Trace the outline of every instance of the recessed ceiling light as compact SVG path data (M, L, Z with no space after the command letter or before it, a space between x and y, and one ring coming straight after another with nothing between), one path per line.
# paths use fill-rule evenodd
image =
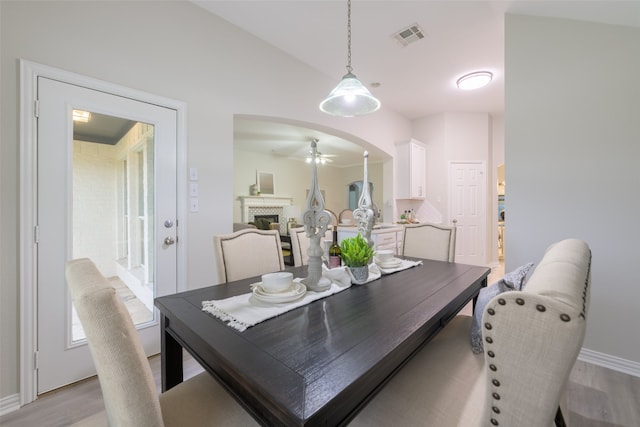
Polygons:
M80 110L76 110L74 109L72 113L73 121L81 122L85 123L88 122L91 116L91 113L87 111Z
M463 76L458 79L456 83L458 87L463 90L471 90L480 88L485 86L492 81L493 73L486 71L480 71L478 72L474 72Z

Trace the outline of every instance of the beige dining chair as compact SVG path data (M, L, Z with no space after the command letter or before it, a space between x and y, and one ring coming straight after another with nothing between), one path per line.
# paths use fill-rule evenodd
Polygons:
M329 212L329 214L331 218L330 225L334 227L337 227L338 225L338 217L332 210L326 209L325 210L328 214Z
M436 224L424 223L418 224L408 224L404 226L404 230L402 248L402 255L407 256L442 261L455 262L456 226L447 226Z
M550 427L555 420L557 426L572 425L562 414L563 395L569 376L583 343L590 298L591 267L591 253L587 243L574 239L567 239L550 246L522 291L511 291L498 294L489 301L482 312L484 353L474 354L470 344L471 316L457 315L399 371L353 420L351 427L403 425L480 427L485 426L509 426Z
M310 239L306 234L304 227L292 228L290 232L291 242L291 248L294 262L294 266L308 265L309 258L308 251L310 244ZM321 241L321 247L324 252L325 249L325 240L329 240L333 229L330 225Z
M344 209L339 213L338 218L339 222L342 223L346 220L350 221L350 224L354 225L355 223L353 212L353 210L349 209Z
M159 395L150 366L130 315L111 284L103 277L91 260L84 258L69 261L66 266L66 277L72 300L86 335L89 347L97 372L105 405L107 420L91 419L92 425L104 425L119 426L153 427L164 426L186 426L257 425L250 415L206 372L200 374L187 380Z
M217 277L219 284L282 270L285 268L280 235L277 230L244 229L233 233L214 236L214 246L217 265Z

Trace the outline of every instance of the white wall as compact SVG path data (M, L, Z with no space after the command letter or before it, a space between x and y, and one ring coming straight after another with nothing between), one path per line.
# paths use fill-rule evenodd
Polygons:
M640 347L638 327L640 323L640 290L638 275L640 190L637 172L640 155L640 86L634 83L640 74L640 28L606 25L564 20L508 15L506 21L506 64L505 161L506 193L506 269L510 270L529 261L537 262L548 245L561 239L573 237L585 240L592 249L592 275L591 304L587 316L586 349L635 362L636 372L640 371Z
M234 222L241 222L241 206L237 196L249 196L249 186L255 183L256 170L273 172L275 179L276 196L293 198L293 205L299 206L302 213L306 202L307 192L311 185L311 166L305 162L271 155L235 150L234 155ZM363 166L340 168L326 164L318 166L318 181L320 189L324 191L325 197L325 208L331 210L337 215L344 209L348 208L347 187L351 182L363 179ZM382 206L382 164L368 164L369 180L374 183L374 194L373 200L378 206Z
M116 223L117 213L116 209L117 191L117 150L115 146L81 141L74 141L73 170L73 258L91 258L104 276L109 277L116 275L116 266L117 252L115 236L117 228Z
M189 214L187 221L187 256L188 288L196 288L213 282L215 277L212 235L230 232L233 217L233 118L235 114L282 118L314 124L366 146L374 145L393 156L393 141L411 138L410 121L384 108L374 115L346 120L321 113L316 106L335 85L341 76L338 69L335 76L322 75L245 32L185 1L141 2L92 1L88 2L46 1L12 2L0 1L2 115L1 119L2 203L1 243L2 257L2 280L0 289L1 321L0 398L18 393L19 379L19 263L18 254L19 206L18 59L21 58L185 102L187 106L188 167L199 168L199 212Z
M487 113L442 113L415 120L413 124L414 137L425 144L427 148L427 199L443 215L443 223L449 224L452 219L449 210L449 187L448 178L450 162L471 161L479 161L484 163L486 172L485 181L487 200L487 209L485 213L486 223L486 232L485 263L497 262L497 222L494 227L493 222L490 218L494 208L492 200L497 200L495 194L495 175L491 173L498 166L493 164L494 156L492 152L494 144L492 140L494 127L491 116ZM500 149L502 143L498 140L494 145ZM502 137L499 130L495 137Z

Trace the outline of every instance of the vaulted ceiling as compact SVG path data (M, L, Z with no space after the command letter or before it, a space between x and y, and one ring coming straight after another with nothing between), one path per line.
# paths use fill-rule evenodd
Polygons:
M423 1L377 0L352 0L352 65L357 76L386 107L412 119L442 112L483 112L501 115L504 111L504 14L511 13L562 18L640 27L640 1L580 0L529 1L517 0L427 0ZM192 0L195 4L282 50L333 79L337 83L346 72L347 56L347 0L230 0ZM294 127L278 127L268 123L241 121L236 126L235 143L246 149L283 152L280 144L271 146L249 136L263 132L266 139L285 141L303 139L305 145L313 137L320 139L321 151L337 155L333 165L349 165L357 161L363 149L331 136ZM476 70L487 70L494 74L493 83L477 91L460 91L455 83L460 76ZM424 38L404 46L393 37L400 31L416 24L424 34ZM304 148L291 149L291 155L295 154Z

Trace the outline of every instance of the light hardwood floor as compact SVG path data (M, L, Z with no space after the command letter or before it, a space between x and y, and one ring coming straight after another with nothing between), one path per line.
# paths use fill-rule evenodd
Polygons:
M640 427L640 378L624 374L578 360L571 374L566 394L566 405L563 409L570 427ZM95 377L44 395L32 403L14 412L0 418L0 427L27 427L40 426L57 427L74 425L79 426L94 426L91 418L105 410L98 381ZM185 357L185 376L190 377L201 371L201 367L191 357ZM159 376L160 358L156 356L149 359L159 388L160 380Z
M640 377L635 377L581 361L577 361L572 371L566 392L564 412L570 427L640 427ZM104 410L104 406L98 380L94 377L46 394L23 408L0 418L0 427L23 427L42 426L53 427L74 425L79 426L94 426L92 420ZM185 355L184 369L186 379L202 371L198 363L189 356ZM159 392L160 389L160 357L155 356L149 359ZM487 283L492 284L505 273L500 267L493 270ZM461 313L472 315L470 304Z

